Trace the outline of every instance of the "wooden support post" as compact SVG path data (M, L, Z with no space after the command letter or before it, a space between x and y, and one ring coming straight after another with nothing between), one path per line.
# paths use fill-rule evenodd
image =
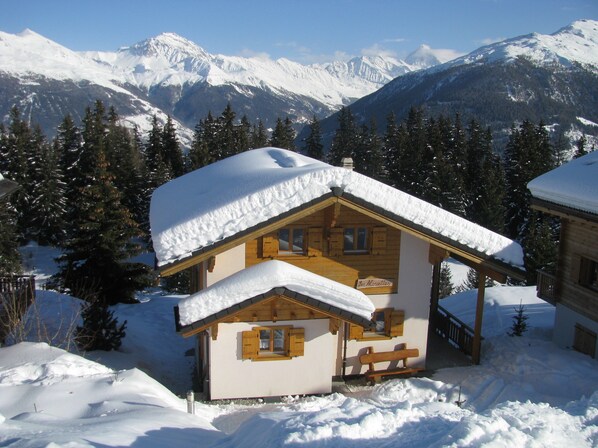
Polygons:
M190 272L190 293L192 294L198 292L203 289L203 262L198 264L194 265L189 268Z
M430 325L429 332L435 331L436 327L436 316L438 311L439 291L440 280L441 262L433 264L433 273L431 290L430 311Z
M472 362L477 365L480 364L481 353L482 325L486 278L485 274L479 273L478 288L476 311L476 315L474 327L474 335L472 351Z

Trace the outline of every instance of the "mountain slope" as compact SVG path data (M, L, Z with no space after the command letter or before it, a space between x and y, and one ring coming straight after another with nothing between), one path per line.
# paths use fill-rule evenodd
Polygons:
M365 97L351 105L351 111L360 119L374 117L382 125L391 111L401 120L412 106L423 106L430 115L459 113L465 122L474 117L483 124L491 126L498 144L504 143L507 132L512 123L527 119L537 122L543 120L547 125L558 124L564 130L578 136L582 132L598 136L598 127L591 124L598 123L598 22L586 20L573 23L551 35L531 34L483 47L469 54L446 63L399 77L376 92ZM337 127L337 117L332 116L322 122L322 129L329 134Z

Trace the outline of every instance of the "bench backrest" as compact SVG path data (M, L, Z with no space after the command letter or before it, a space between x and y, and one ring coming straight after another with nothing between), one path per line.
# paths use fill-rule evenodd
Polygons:
M386 352L371 353L360 355L359 359L361 364L365 364L389 361L403 360L414 357L419 357L419 350L416 348L409 349L403 349Z

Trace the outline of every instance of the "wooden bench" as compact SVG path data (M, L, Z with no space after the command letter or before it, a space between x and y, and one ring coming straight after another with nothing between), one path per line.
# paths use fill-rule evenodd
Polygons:
M409 374L416 373L423 370L422 368L418 368L408 367L407 362L408 358L415 358L419 357L419 352L418 348L408 349L407 348L384 352L374 352L374 347L367 347L367 353L360 356L359 360L362 365L369 364L369 370L364 374L368 380L378 381L383 376L392 375ZM392 362L395 361L402 361L403 366L399 367L377 370L375 368L375 364L381 362Z

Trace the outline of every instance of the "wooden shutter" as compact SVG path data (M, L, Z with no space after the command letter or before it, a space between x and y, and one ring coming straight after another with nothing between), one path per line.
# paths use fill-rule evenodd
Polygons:
M262 237L262 258L268 258L268 257L272 258L277 256L279 248L278 239L278 233L271 233Z
M343 254L343 228L331 228L330 230L329 251L329 255L332 257L337 257Z
M403 336L404 328L404 322L405 312L402 310L391 310L390 315L389 336L394 337Z
M374 255L383 255L386 253L387 239L387 227L376 227L373 229L372 242L372 249L371 253Z
M259 353L259 331L242 331L242 359L254 359L258 357Z
M308 233L308 256L322 256L322 242L323 230L320 226L316 228L309 228Z
M358 340L363 338L364 329L362 326L354 324L349 324L349 339L352 340Z
M288 332L288 345L289 343L288 352L288 356L292 357L303 356L304 354L304 328L290 328Z

